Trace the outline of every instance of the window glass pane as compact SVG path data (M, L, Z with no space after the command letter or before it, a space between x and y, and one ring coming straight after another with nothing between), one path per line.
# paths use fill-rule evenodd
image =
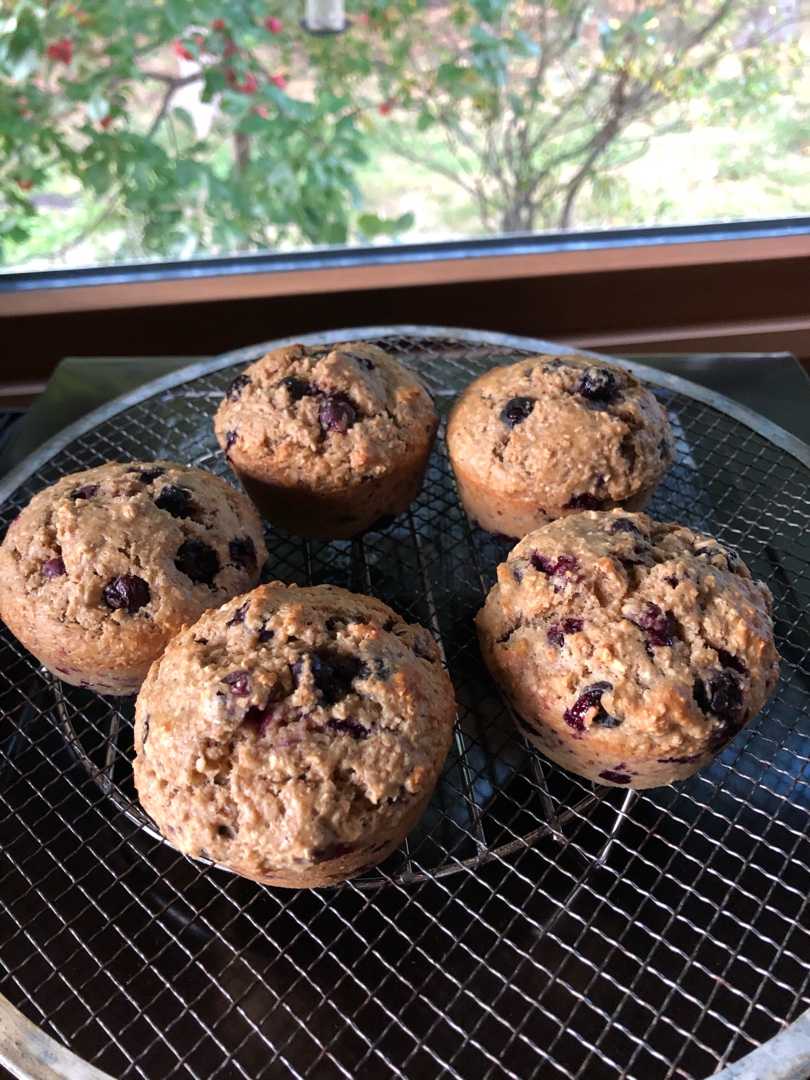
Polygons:
M145 260L567 230L786 217L810 213L810 31L801 0L472 0L348 3L345 15L340 0L238 0L12 0L0 8L0 262L5 271Z

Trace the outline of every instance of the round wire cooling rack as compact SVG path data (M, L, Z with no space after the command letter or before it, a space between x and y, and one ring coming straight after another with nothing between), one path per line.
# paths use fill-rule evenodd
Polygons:
M516 734L500 697L482 669L471 621L510 545L476 529L460 510L441 438L432 458L424 490L407 515L358 541L325 543L269 533L269 576L303 584L327 582L374 594L435 632L453 678L460 707L454 746L430 809L406 844L380 868L334 890L285 891L264 887L180 855L164 842L137 805L131 781L132 703L56 684L4 629L0 635L0 885L0 1060L19 1076L124 1077L512 1077L707 1077L726 1067L736 1077L806 1077L810 1071L810 1023L800 1015L810 1004L810 837L810 448L748 410L674 377L626 363L649 383L669 411L680 457L658 490L649 512L716 535L736 547L773 592L783 677L769 707L702 772L683 784L637 793L594 787L546 762ZM66 430L9 477L0 491L3 528L36 491L65 474L109 460L171 457L228 475L211 431L211 415L235 370L279 341L192 366L113 402ZM442 328L399 326L338 331L291 340L320 344L360 337L378 342L422 374L444 416L455 394L483 369L535 352L564 352L542 341Z

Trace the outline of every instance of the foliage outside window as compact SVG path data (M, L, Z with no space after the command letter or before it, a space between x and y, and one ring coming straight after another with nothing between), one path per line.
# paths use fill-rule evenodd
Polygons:
M405 238L418 240L543 230L790 215L810 211L810 78L807 73L808 32L798 0L603 0L460 0L348 5L349 27L340 36L312 36L300 24L303 6L253 0L15 0L0 9L0 257L5 268L299 248Z

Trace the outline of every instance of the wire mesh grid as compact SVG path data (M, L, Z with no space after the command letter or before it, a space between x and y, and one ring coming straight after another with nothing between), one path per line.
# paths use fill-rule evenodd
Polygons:
M402 849L376 871L336 889L292 892L263 887L183 856L163 842L138 807L131 781L132 703L55 685L5 630L0 641L0 954L4 993L30 1019L93 1065L118 1077L529 1077L705 1077L769 1039L810 1005L808 898L810 891L810 723L810 473L800 462L723 411L671 390L657 390L678 436L679 460L656 494L651 513L713 533L735 546L774 593L783 678L769 707L701 773L680 785L639 793L595 788L545 761L513 729L504 703L482 669L471 621L510 545L475 528L460 510L441 438L419 500L392 526L355 542L322 543L269 533L269 577L306 584L327 582L373 593L437 634L455 684L460 707L454 745L431 808ZM235 370L232 366L195 378L119 412L64 447L21 485L0 512L4 528L35 491L66 473L114 459L170 457L228 473L212 437L210 417ZM527 354L525 349L394 333L377 340L424 376L443 415L458 390L483 369Z

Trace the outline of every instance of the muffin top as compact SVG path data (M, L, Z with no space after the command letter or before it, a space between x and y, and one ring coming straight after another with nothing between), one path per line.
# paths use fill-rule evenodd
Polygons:
M215 430L219 443L234 466L260 478L308 487L339 488L379 476L412 456L423 453L439 422L429 395L417 377L378 347L360 342L329 346L294 345L275 350L249 366L233 381L215 416Z
M282 868L299 868L356 850L367 839L390 831L433 786L449 746L455 709L453 691L432 636L421 627L407 624L381 601L329 586L299 588L273 582L208 613L174 639L150 671L137 700L135 777L141 802L175 846L192 854L202 854L251 876L267 876Z
M758 712L777 682L778 664L770 613L771 599L767 586L754 580L740 557L711 538L679 525L658 523L647 516L616 511L583 512L561 518L524 537L498 569L498 579L476 621L499 670L511 674L516 699L525 714L555 715L567 733L590 741L603 756L683 762L719 748Z
M607 507L654 485L674 459L674 440L665 412L652 394L633 375L617 367L576 356L534 356L508 366L493 368L474 381L456 402L448 426L448 442L455 467L502 495L533 499L542 513Z
M169 636L207 609L256 584L267 553L258 516L248 499L220 478L202 470L164 461L110 463L65 477L36 495L10 526L0 549L0 612L13 626L21 616L33 632L85 639L100 656L108 656L114 665L161 649Z

